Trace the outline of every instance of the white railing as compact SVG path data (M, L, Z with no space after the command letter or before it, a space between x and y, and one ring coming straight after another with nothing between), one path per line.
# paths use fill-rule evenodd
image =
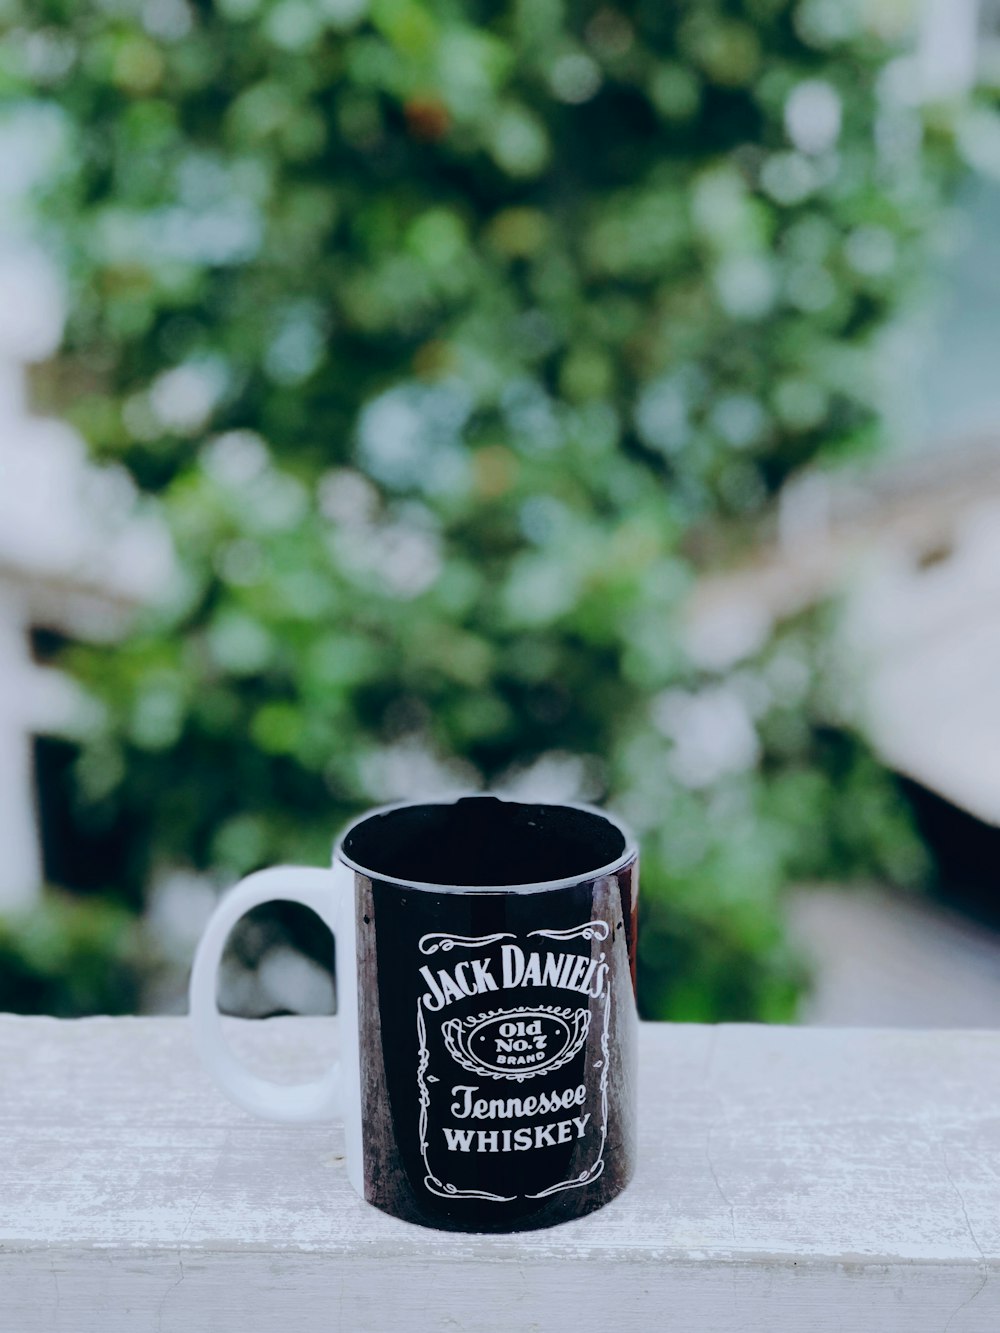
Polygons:
M0 1325L4 1333L195 1333L414 1332L421 1330L660 1333L998 1333L1000 1317L1000 1033L646 1025L641 1042L641 1159L638 1177L621 1198L587 1218L542 1232L498 1236L446 1235L390 1219L355 1197L345 1178L340 1128L274 1126L251 1119L223 1100L196 1064L185 1023L178 1019L2 1019L0 1023ZM231 1025L231 1040L260 1066L293 1079L323 1067L335 1045L336 1020L286 1019Z

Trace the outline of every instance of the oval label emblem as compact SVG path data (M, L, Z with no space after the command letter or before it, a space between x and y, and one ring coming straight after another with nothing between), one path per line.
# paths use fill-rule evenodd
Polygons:
M550 1072L566 1064L583 1046L590 1024L589 1008L576 1009L541 1006L495 1011L447 1021L441 1026L445 1044L452 1057L469 1072L496 1078L509 1078L520 1082L537 1074Z

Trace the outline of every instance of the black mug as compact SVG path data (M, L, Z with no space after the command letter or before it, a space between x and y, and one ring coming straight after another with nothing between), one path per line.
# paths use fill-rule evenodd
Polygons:
M200 943L191 981L191 1011L198 1050L226 1093L258 1116L293 1121L343 1119L349 1178L361 1197L392 1215L423 1225L458 1231L501 1232L548 1226L593 1211L617 1195L631 1178L635 1160L635 963L638 863L636 846L623 826L596 807L529 803L478 794L447 801L396 805L371 812L350 825L338 841L331 870L280 867L250 875L221 900ZM215 976L226 938L236 920L252 907L275 898L303 902L327 922L335 936L341 1060L322 1080L292 1088L273 1085L240 1066L223 1039L215 999Z

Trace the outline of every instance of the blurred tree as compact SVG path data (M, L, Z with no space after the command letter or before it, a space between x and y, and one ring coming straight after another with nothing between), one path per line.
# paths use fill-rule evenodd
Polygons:
M817 666L821 626L805 621L744 660L713 672L686 657L678 617L698 568L728 559L786 479L808 464L853 456L878 440L871 344L920 272L953 157L945 116L925 125L891 33L849 0L624 0L623 4L428 0L7 0L1 70L11 99L62 137L61 171L44 201L44 235L64 260L71 296L66 345L38 392L82 430L96 459L118 462L169 517L183 566L183 581L121 647L75 647L67 657L107 716L74 765L74 811L80 828L109 830L122 844L119 895L138 907L156 866L208 867L225 879L272 860L324 861L337 823L366 805L456 784L547 782L564 795L610 800L643 834L642 1006L649 1017L785 1019L802 979L782 940L778 897L793 874L920 876L923 854L890 780L851 735Z
M41 906L0 920L0 1011L74 1017L81 1014L134 1012L139 1005L145 977L159 965L154 953L147 947L133 915L122 907L99 900L82 901L67 895L49 894Z

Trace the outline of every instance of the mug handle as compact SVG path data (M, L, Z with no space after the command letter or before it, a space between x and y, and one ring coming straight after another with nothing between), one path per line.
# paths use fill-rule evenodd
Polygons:
M236 1057L224 1037L216 994L216 978L225 943L234 925L251 909L274 900L300 903L315 912L337 936L337 918L343 902L351 901L343 877L352 878L352 871L336 859L332 869L281 866L252 873L227 892L217 905L205 929L196 952L189 987L190 1016L195 1045L202 1062L224 1092L239 1106L258 1117L282 1122L301 1123L342 1118L341 1065L339 1060L318 1080L289 1086L277 1084L250 1072Z

